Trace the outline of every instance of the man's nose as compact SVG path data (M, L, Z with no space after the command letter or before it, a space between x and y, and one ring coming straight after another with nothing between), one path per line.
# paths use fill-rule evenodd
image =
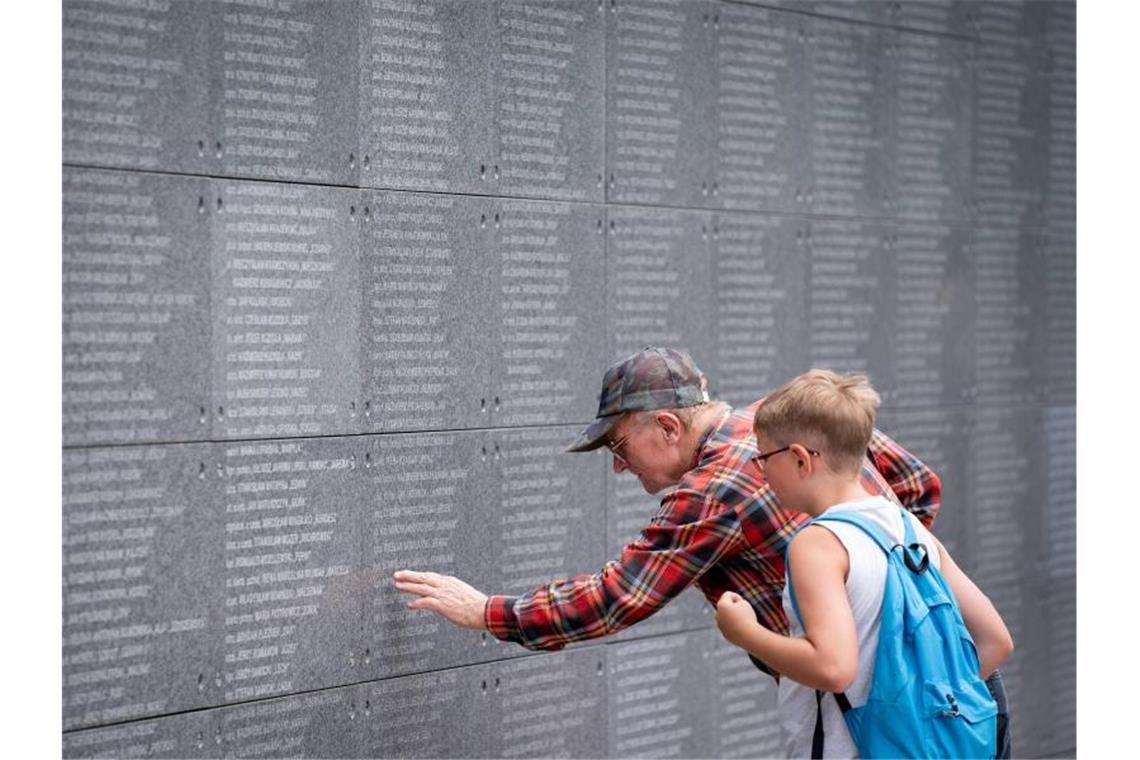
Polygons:
M628 469L627 463L619 457L611 455L613 472L616 474L620 474Z

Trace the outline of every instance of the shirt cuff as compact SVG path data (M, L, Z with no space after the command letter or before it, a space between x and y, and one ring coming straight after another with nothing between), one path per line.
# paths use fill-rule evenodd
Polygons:
M484 610L484 622L488 631L498 639L523 644L523 639L519 629L517 616L514 611L515 597L499 595L493 595L488 597Z

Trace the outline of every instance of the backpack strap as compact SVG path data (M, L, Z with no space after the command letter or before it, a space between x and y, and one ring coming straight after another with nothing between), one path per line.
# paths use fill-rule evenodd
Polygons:
M850 524L860 529L877 543L884 552L889 555L899 544L889 539L873 521L865 516L856 512L839 512L831 514L825 514L813 520L807 524L818 522L840 522ZM914 534L904 517L904 524L907 531L907 541L914 541Z
M826 514L815 518L802 525L798 532L818 522L840 522L850 524L861 529L865 533L873 539L888 556L898 544L891 543L873 522L858 513L842 513ZM785 562L786 584L793 610L802 627L803 622L795 592L789 563ZM908 539L913 542L913 532L904 517L904 523L908 532Z
M824 735L822 716L822 702L823 692L816 689L816 697L817 711L813 734L811 754L811 758L815 760L823 758ZM845 713L851 709L851 704L843 692L833 694L841 712Z
M903 547L902 557L907 567L916 574L921 574L929 567L929 552L926 546L918 542L912 523L905 510L899 507L904 530L903 543L895 543L885 536L877 525L868 518L858 513L843 512L832 514L826 514L816 518L805 525L820 521L842 522L856 526L873 539L888 556L897 548Z

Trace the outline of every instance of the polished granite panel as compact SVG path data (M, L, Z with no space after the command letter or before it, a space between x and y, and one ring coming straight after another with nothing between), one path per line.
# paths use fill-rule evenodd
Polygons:
M360 237L356 191L310 185L216 180L206 205L212 208L211 268L213 439L269 438L352 433L359 427L357 400L360 386L358 372Z
M66 169L63 176L63 439L65 446L203 440L209 438L209 363L210 325L209 247L211 216L206 200L207 180L152 174Z
M488 332L492 349L492 424L496 427L580 422L592 419L597 409L597 379L605 364L606 316L604 208L599 205L500 200L493 203L495 224L487 257L488 299L492 302Z
M317 0L251 3L246 0L215 0L210 3L212 103L211 131L215 140L215 159L212 172L229 176L343 185L355 183L359 172L357 115L358 87L344 85L358 81L360 61L357 50L361 7L357 2L321 2Z
M496 4L498 47L493 76L495 91L494 137L497 143L498 194L600 202L604 197L605 29L608 13L606 4L592 0L569 0L553 4L528 0L502 0Z
M63 456L63 579L62 598L63 726L67 729L117 722L202 707L220 699L221 676L216 661L222 621L219 600L224 591L214 575L222 560L223 527L216 507L221 482L209 444L170 446L138 446L66 450Z
M210 18L198 4L162 2L125 4L111 1L68 0L62 4L63 161L69 164L155 171L206 173L221 145L213 137L210 118L214 93L209 84L212 61Z
M716 107L716 38L719 26L720 4L698 0L624 0L610 3L606 31L606 200L611 202L682 206L708 206L716 204L718 190L714 179L716 136L704 121Z
M488 262L502 219L490 199L438 194L365 191L361 196L365 220L362 240L360 288L362 292L360 342L363 403L358 411L365 431L374 432L468 428L489 426L494 403L491 392L493 283Z
M810 268L807 233L810 228L806 220L757 214L722 213L715 216L712 249L714 272L714 291L718 294L715 309L716 362L718 397L737 407L747 406L792 377L809 368L808 276Z

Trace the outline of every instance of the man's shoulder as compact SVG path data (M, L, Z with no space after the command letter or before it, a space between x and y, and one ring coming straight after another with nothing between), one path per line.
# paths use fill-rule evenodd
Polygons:
M754 441L753 428L753 422L756 410L762 399L745 406L735 407L725 404L726 415L706 442L706 446L728 443Z

